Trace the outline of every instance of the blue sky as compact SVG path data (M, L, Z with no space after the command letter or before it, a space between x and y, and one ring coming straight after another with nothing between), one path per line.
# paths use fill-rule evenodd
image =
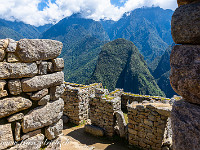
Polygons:
M145 7L158 6L164 9L170 9L175 10L177 7L177 0L121 0L1 0L0 11L0 18L12 21L22 21L25 23L37 26L43 25L51 23L55 23L59 21L65 17L67 17L75 13L81 12L85 16L92 19L96 20L103 19L109 19L116 20L120 19L125 12L129 12L137 8Z

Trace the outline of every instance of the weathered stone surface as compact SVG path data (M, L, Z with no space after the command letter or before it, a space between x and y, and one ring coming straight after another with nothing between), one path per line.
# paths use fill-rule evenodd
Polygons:
M47 139L51 140L56 138L56 137L62 133L63 127L63 121L61 118L58 122L50 126L45 129L45 135L47 138Z
M104 136L104 132L103 129L100 128L95 126L89 125L85 125L84 130L85 128L85 132L89 133L95 136Z
M38 71L36 63L14 63L0 62L0 79L17 78L28 77L32 77L38 73Z
M44 60L53 59L59 56L61 52L63 46L61 42L53 40L45 39L23 39L18 42L18 47L16 52L20 58L23 62L31 62L39 60Z
M57 58L52 60L54 71L62 71L64 67L64 59L62 58Z
M23 119L24 118L24 114L22 113L17 113L19 114L15 114L11 116L7 119L9 121L7 122L12 122Z
M20 61L18 57L13 53L8 53L7 56L7 62L14 63L15 62L19 62Z
M11 127L11 124L7 124L3 125L0 125L0 149L6 149L6 148L11 146L14 145L14 141Z
M52 62L48 62L47 71L50 73L54 72L53 65L53 63Z
M12 39L8 39L9 42L6 50L8 52L15 52L16 50L17 42L16 41Z
M64 81L64 73L62 72L55 72L57 73L47 74L49 75L36 76L32 78L22 79L22 88L24 92L29 92L36 91L40 90L44 88L47 88L59 85L63 83Z
M50 88L50 92L51 100L56 100L60 97L61 97L65 90L65 84L61 84L60 86L55 86Z
M120 137L125 137L126 135L126 125L128 124L126 124L124 116L122 111L116 111L115 114L117 122L118 128L119 126L119 131Z
M44 96L41 100L38 101L38 105L46 105L50 100L50 95L48 95Z
M0 118L2 118L10 115L23 110L27 109L32 106L32 102L28 99L21 97L13 97L11 98L5 98L1 100L0 101Z
M0 42L0 49L4 50L8 47L9 39L1 39Z
M192 3L200 2L200 0L177 0L178 6L184 5Z
M199 12L200 7L200 3L194 3L196 4L191 4L180 6L182 7L177 8L172 17L171 27L172 35L174 42L178 44L200 44L200 19L199 21L200 14L200 10Z
M48 62L44 61L40 63L38 69L38 71L39 69L38 74L43 75L47 74L48 66Z
M0 91L4 90L4 88L7 82L4 80L0 80Z
M39 150L41 147L43 143L45 136L43 134L39 134L37 135L32 137L24 141L21 142L23 143L17 144L13 147L8 150Z
M173 136L173 149L176 150L187 150L191 149L192 150L196 150L200 149L200 125L200 118L199 120L200 114L200 106L188 103L187 101L181 100L180 101L176 101L173 106L171 117L172 126Z
M6 90L2 90L1 92L0 90L0 98L5 97L8 95L7 91Z
M21 140L24 140L32 137L38 135L36 134L40 134L42 132L41 129L39 129L25 134L21 137Z
M200 45L177 45L175 46L174 46L170 57L171 71L170 80L172 88L174 89L176 93L177 93L183 97L189 102L193 103L200 104L200 92L199 94L200 88L200 80L199 76L200 72L200 55L199 57L200 51Z
M45 106L41 106L31 111L25 116L22 124L23 132L26 133L30 131L31 131L48 126L56 122L62 117L63 113L64 101L60 98L59 100L49 103L46 105Z
M48 94L48 89L43 89L31 95L30 98L33 100L39 100Z
M4 50L0 49L0 61L2 62L4 60L6 52Z
M20 135L21 133L21 124L18 122L16 122L15 131L15 141L20 141L21 137Z
M12 95L19 95L22 91L21 83L19 79L14 79L16 80L9 80L8 82L8 86L9 90Z
M61 150L62 143L64 145L65 144L66 146L67 142L65 143L63 143L60 136L54 140L52 140L54 141L50 143L45 149L46 150ZM69 146L69 148L70 148L70 147ZM64 149L64 148L63 147L63 149Z

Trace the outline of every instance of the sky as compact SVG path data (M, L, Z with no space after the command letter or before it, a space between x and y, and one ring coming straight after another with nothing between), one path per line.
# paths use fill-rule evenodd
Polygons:
M129 12L137 8L146 7L158 6L164 9L170 9L175 10L177 7L177 0L119 0L0 0L0 18L5 19L11 21L21 21L27 24L30 24L35 26L39 26L52 23L56 23L62 19L66 17L70 16L74 13L80 13L84 16L88 18L96 20L103 19L111 19L116 21L120 19L125 12Z

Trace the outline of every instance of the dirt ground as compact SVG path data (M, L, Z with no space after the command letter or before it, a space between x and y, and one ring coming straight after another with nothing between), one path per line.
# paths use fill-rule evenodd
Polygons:
M133 149L128 146L128 143L124 142L127 140L120 140L120 138L116 139L111 139L104 137L96 137L84 132L84 126L68 127L66 125L63 131L62 142L68 143L63 145L62 146L62 150L128 150Z

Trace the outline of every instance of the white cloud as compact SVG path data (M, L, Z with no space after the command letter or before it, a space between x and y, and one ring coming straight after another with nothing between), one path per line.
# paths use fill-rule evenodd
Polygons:
M127 0L123 7L118 8L111 4L110 0L56 0L55 3L48 2L48 6L41 11L38 10L38 4L43 0L0 0L1 5L0 6L0 18L13 21L15 20L20 21L37 26L42 25L49 23L53 23L57 22L63 18L71 15L74 13L81 12L86 15L90 18L97 20L103 18L108 18L112 19L117 20L122 16L124 12L127 12L143 6L149 6L149 7L153 5L158 6L165 9L170 9L174 10L177 7L176 0L167 0L169 1L163 0Z

